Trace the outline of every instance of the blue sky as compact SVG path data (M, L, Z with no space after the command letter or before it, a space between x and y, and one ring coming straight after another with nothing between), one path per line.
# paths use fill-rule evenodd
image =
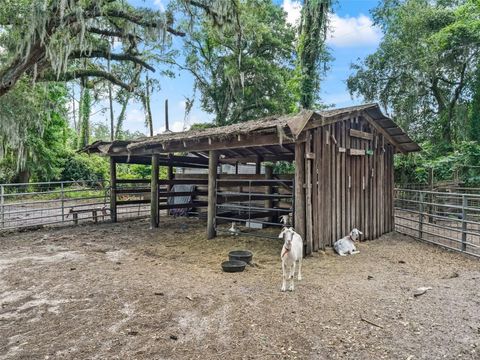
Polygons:
M362 58L375 51L381 38L381 32L373 26L369 11L377 5L379 0L338 0L330 20L331 29L328 40L331 53L335 60L330 65L330 69L322 83L321 96L324 103L342 107L361 103L363 99L351 99L346 87L345 82L351 72L350 64L358 59ZM175 78L158 77L162 88L152 96L152 107L155 132L162 132L164 128L164 102L168 97L169 103L170 130L181 132L183 128L195 123L212 121L213 116L200 110L198 98L188 119L184 123L184 103L185 97L192 97L193 78L188 72L184 72L174 69ZM144 115L141 104L132 102L128 107L124 128L134 131L147 132L144 123ZM294 0L275 0L287 13L287 20L294 23L300 15L301 3ZM140 5L162 10L169 0L146 0L144 1L132 1ZM106 122L108 115L99 113L92 117L94 122ZM115 110L117 115L120 109L116 105Z

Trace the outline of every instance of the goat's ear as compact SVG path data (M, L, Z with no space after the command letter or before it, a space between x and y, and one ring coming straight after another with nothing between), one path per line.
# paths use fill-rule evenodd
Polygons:
M279 238L283 238L284 234L286 230L286 228L284 227L278 237Z
M361 235L363 235L363 233L359 230L357 228L358 233Z

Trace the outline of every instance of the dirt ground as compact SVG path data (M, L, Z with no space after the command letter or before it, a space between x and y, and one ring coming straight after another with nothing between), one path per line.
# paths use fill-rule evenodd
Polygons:
M388 234L377 240L359 244L360 254L348 257L338 257L329 251L307 258L304 262L303 280L297 284L295 292L280 293L281 275L279 256L282 241L247 237L219 237L211 241L204 240L205 224L197 220L163 220L161 230L149 231L147 221L92 225L9 234L0 238L0 359L332 359L480 359L480 262L397 234ZM220 264L232 248L253 250L255 266L249 266L244 273L228 274L221 271ZM432 287L426 294L414 298L413 291L422 286Z

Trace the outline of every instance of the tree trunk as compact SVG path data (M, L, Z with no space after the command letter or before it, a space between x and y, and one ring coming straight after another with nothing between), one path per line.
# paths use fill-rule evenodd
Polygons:
M113 106L112 89L112 85L109 81L108 86L109 103L110 117L110 140L113 141L114 139L114 115ZM107 64L108 71L110 74L110 59L109 57Z
M146 93L145 106L145 110L147 114L147 118L148 126L150 134L150 137L153 137L154 133L153 126L153 121L150 100L150 84L148 74L146 76Z
M451 124L453 113L451 106L447 106L446 102L440 88L438 86L438 79L435 79L431 87L432 92L435 99L437 103L438 109L439 120L440 128L440 135L442 139L444 146L450 147L452 138L451 135Z
M115 139L120 139L121 134L123 126L123 123L125 119L126 109L128 105L128 103L130 99L130 93L128 93L124 102L122 105L121 111L117 119L117 123L115 129Z
M19 171L15 178L15 183L28 183L30 178L30 173L28 169L24 169L24 170Z
M80 122L81 120L80 129L80 135L78 145L78 149L82 149L84 147L89 144L90 129L90 125L89 120L90 122L91 101L90 92L88 88L84 86L83 93L83 97L81 101L81 114ZM85 82L89 81L85 78Z
M470 140L476 141L480 142L480 65L477 66L475 83L473 89L474 93L472 99L469 123L469 136Z

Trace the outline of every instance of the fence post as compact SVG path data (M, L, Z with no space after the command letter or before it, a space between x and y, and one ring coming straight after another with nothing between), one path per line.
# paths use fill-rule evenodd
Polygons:
M462 195L462 244L462 248L461 246L462 251L466 251L467 247L467 232L466 234L467 229L467 225L466 218L467 212L466 208L468 207L468 199L466 195Z
M65 220L64 197L64 182L61 182L61 204L62 220L62 224Z
M424 203L425 193L421 192L419 194L419 237L421 240L423 237L423 231L424 213Z
M1 221L2 227L3 229L5 225L4 222L5 215L4 212L4 185L0 185L0 205Z

